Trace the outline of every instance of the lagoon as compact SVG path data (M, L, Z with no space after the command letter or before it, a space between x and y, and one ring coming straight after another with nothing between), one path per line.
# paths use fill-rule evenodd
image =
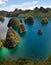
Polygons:
M33 25L29 25L25 23L24 22L24 18L20 18L18 19L22 19L24 25L26 29L26 33L21 35L19 34L18 34L20 38L20 42L19 43L16 47L12 49L8 49L4 47L3 46L0 50L0 58L6 58L4 57L8 58L8 57L12 59L16 59L21 57L22 59L22 57L27 58L25 57L29 58L33 56L33 58L37 59L42 58L47 58L50 53L51 55L51 19L48 19L48 22L50 22L46 25L42 25L41 22L41 18L34 18L34 24ZM1 33L3 31L2 35L0 32L0 37L1 38L6 37L6 34L3 34L7 32L7 25L10 18L6 18L5 23L4 21L4 25L3 23L2 26L0 22L0 31ZM39 29L42 29L43 30L43 34L42 35L38 35L37 33ZM18 32L16 27L16 25L13 29L17 32ZM4 28L5 26L5 30ZM3 30L2 31L2 29L3 29Z

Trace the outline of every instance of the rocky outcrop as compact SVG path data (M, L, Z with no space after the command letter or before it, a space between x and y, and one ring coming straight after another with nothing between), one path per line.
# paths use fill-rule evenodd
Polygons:
M28 16L30 17L25 18L25 23L32 24L34 23L34 20L32 16Z
M24 26L23 23L20 23L18 30L19 33L24 33L26 31Z
M46 18L42 18L42 22L40 23L45 24L49 23L48 22L48 19Z
M42 30L38 30L38 34L42 34L44 32Z
M19 37L12 28L13 27L9 27L8 31L7 32L6 40L4 45L9 48L15 47L18 43L19 41Z
M15 25L19 26L20 22L17 18L11 18L8 24L8 27L11 27Z
M3 45L3 44L0 40L0 49Z

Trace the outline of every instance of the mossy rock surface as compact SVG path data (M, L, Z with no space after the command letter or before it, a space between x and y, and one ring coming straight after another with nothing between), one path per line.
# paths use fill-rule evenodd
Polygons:
M25 23L31 24L34 23L34 18L32 16L28 16L30 17L25 18Z
M43 24L47 24L48 23L48 19L46 18L42 18L41 24L42 23Z
M15 25L19 26L20 22L17 18L11 18L8 24L8 27L11 27Z
M19 41L19 37L16 33L12 28L13 27L9 27L9 30L8 28L6 39L5 46L9 48L15 47L18 43Z
M24 33L26 31L24 26L22 22L19 26L18 31L20 33Z
M3 44L0 40L0 49L3 45Z

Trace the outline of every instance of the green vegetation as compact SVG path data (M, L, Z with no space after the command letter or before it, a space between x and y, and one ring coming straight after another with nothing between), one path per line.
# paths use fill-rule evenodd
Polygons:
M0 49L3 45L3 44L0 40Z
M34 23L34 20L32 16L28 16L30 17L25 18L25 23L31 24Z
M36 7L32 10L26 10L16 9L12 12L13 11L9 12L5 11L0 11L0 16L9 17L25 17L29 16L38 17L46 17L51 18L51 8L47 8L39 7L41 8Z
M14 25L18 26L18 32L21 33L25 32L25 28L22 22L22 20L19 21L18 19L14 17L15 18L11 18L8 24L9 30L8 28L6 39L5 46L11 48L16 46L19 40L19 36L17 35L13 29L13 26L16 26Z
M24 17L25 18L31 16L33 17L34 16L34 12L32 10L28 11L26 13L26 10L23 14L19 14L18 17Z
M8 24L8 27L11 27L17 25L18 27L18 32L21 33L25 32L25 28L22 22L22 20L19 21L19 20L15 18L11 18Z
M49 59L44 59L34 60L30 59L20 58L15 60L7 59L0 59L0 65L51 65L51 55L47 58Z
M19 37L12 28L13 27L10 27L7 32L6 40L4 45L9 48L15 47L19 41Z
M8 27L11 27L15 25L19 26L20 22L19 20L15 18L11 18L8 24Z
M40 23L45 24L49 23L48 22L48 19L46 18L42 18L42 22Z
M20 33L24 33L26 31L24 26L22 22L19 26L18 31Z
M4 18L3 16L0 16L0 21L3 23L5 19Z
M0 39L0 47L2 47L5 43L5 39Z

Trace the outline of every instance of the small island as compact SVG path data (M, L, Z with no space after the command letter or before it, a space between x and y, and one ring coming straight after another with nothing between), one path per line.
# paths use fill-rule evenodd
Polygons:
M38 31L38 34L42 34L43 32L40 28Z
M15 25L19 26L20 22L17 18L13 17L15 18L11 18L7 26L10 27L14 26Z
M9 28L7 32L6 40L4 46L10 48L12 48L16 46L17 45L19 41L19 37L16 33L12 28L13 27L9 27Z
M8 24L8 27L11 27L16 25L17 27L18 25L18 32L20 33L24 33L26 31L23 23L22 24L22 20L19 20L15 18L11 18Z
M46 18L42 18L42 20L41 24L48 24L48 19Z
M25 18L25 23L32 24L34 23L34 20L32 16L28 16L30 17Z

